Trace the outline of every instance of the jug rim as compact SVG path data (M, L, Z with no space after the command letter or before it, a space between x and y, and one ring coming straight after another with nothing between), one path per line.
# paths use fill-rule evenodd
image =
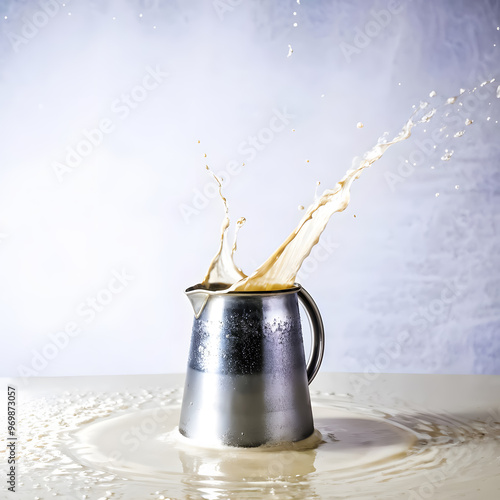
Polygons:
M203 292L212 295L243 295L247 296L252 295L281 295L289 293L297 293L302 288L300 284L294 282L294 286L288 288L272 290L262 290L240 291L226 291L231 285L219 283L213 284L211 288L208 288L200 283L187 288L184 293L188 294L191 292Z

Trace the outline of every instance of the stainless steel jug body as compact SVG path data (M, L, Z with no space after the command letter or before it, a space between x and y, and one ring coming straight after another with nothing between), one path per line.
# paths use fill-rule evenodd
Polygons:
M314 377L322 360L324 341L322 321L314 301L300 285L286 290L263 292L233 292L227 293L205 290L195 287L185 290L195 306L195 312L179 429L183 435L201 443L251 447L269 443L300 440L309 436L314 430L308 385ZM306 368L298 302L300 298L311 320L313 334L311 355Z

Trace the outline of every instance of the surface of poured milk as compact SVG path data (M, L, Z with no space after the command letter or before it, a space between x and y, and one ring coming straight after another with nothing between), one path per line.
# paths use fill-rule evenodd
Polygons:
M333 189L327 189L308 207L298 225L272 255L248 277L234 262L234 255L236 248L236 235L232 247L228 239L228 230L230 225L228 205L222 194L222 182L211 172L219 186L219 192L224 204L225 216L222 226L220 245L217 253L210 264L209 269L202 283L203 288L223 288L227 291L258 291L286 289L293 286L298 272L303 262L317 243L331 216L346 209L350 200L350 189L353 181L361 175L362 171L381 158L390 147L410 137L412 128L420 123L425 123L432 119L438 109L444 109L445 117L450 113L449 107L460 104L461 97L475 92L477 88L466 91L461 88L459 94L446 99L438 107L430 107L427 102L423 102L415 110L398 135L388 142L384 136L360 158L354 158L352 167L336 185ZM448 162L454 152L446 150L446 154L441 159ZM453 137L458 138L464 135L465 131L460 129ZM245 219L240 218L237 225L237 230L241 227ZM495 79L483 82L480 86L492 84ZM473 122L468 118L464 124L469 125ZM436 94L433 90L429 96L435 98Z
M180 435L177 430L182 394L183 377L170 375L45 379L34 381L23 393L23 406L19 421L20 437L19 460L20 470L30 471L20 476L19 498L58 498L64 500L99 499L214 500L271 498L275 500L341 498L380 500L431 498L449 499L462 498L498 498L500 483L498 468L500 461L500 407L491 397L499 388L499 377L455 376L381 375L374 379L365 379L363 374L320 374L310 389L316 433L303 442L247 449L224 447L214 448L198 446Z

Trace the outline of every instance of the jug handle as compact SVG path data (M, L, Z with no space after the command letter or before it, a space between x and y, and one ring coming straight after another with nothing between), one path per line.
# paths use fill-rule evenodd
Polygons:
M325 338L323 322L318 308L311 296L302 286L298 292L298 297L305 309L310 322L312 334L311 351L306 369L307 370L308 384L312 382L318 372L323 359Z

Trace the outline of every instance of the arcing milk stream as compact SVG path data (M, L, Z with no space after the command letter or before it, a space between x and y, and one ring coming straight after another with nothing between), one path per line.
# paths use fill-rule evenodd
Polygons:
M246 276L236 265L233 259L236 240L231 251L227 236L227 230L229 226L228 209L226 201L221 192L221 181L213 174L219 185L219 191L224 203L226 214L223 224L219 250L211 263L202 284L205 287L226 285L226 291L257 291L287 289L293 286L298 272L303 262L317 243L330 218L334 213L343 211L348 206L350 198L350 189L353 181L361 175L362 171L381 158L388 148L410 137L412 128L417 124L428 122L436 112L436 108L428 109L428 103L424 102L415 111L403 127L400 133L390 141L382 138L359 159L354 159L352 167L336 185L333 189L326 189L321 196L310 205L298 225L270 257L250 276ZM453 106L460 96L455 96L446 100L443 106ZM493 83L494 79L481 84L481 86ZM241 226L245 219L240 219L237 226ZM465 125L473 122L466 120ZM466 93L473 93L476 88ZM459 95L465 94L462 89ZM463 135L463 131L455 136ZM434 91L429 96L434 97Z

